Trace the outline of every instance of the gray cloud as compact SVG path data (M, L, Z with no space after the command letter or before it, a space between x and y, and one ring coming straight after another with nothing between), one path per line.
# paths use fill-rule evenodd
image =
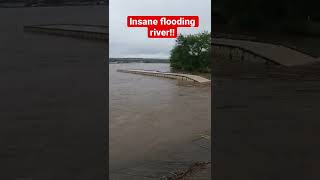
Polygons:
M194 15L199 16L199 28L178 28L178 33L187 34L191 34L203 31L211 31L211 0L200 0L196 1L192 0L130 0L132 1L124 0L111 0L109 4L109 43L109 49L110 57L135 57L158 58L168 58L171 50L175 43L175 39L149 39L147 36L147 28L128 28L126 24L127 16L144 16L151 15L149 16L164 15Z

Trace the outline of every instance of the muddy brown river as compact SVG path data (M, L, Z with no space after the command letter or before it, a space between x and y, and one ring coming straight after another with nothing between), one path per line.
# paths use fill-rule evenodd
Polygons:
M109 64L110 76L110 91L109 98L110 111L109 133L110 137L109 141L110 153L110 171L125 167L135 162L156 159L164 159L179 146L191 141L197 135L210 131L211 115L210 87L183 86L179 85L176 80L157 77L117 72L116 69L128 69L133 68L140 69L166 71L170 71L169 64L130 63L128 64Z

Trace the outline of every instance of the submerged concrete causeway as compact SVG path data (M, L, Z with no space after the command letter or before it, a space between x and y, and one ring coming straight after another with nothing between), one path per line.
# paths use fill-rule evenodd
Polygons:
M242 40L219 38L213 38L212 44L214 48L214 53L219 53L219 51L224 52L230 57L239 56L241 60L245 60L247 56L254 56L248 59L263 59L266 63L270 62L272 63L289 67L301 65L306 65L320 62L320 58L316 58L302 52L298 50L283 46L283 45L272 44L263 42L250 41L246 40ZM258 60L262 62L264 61Z
M208 83L212 82L208 79L195 75L188 74L172 73L156 71L140 70L129 70L119 69L116 71L121 72L128 73L139 74L153 76L168 78L173 79L183 80L192 81L198 83Z
M108 27L104 25L95 25L75 24L44 24L42 25L38 25L24 26L24 31L31 32L41 33L55 35L71 37L85 39L101 40L104 41L108 40Z

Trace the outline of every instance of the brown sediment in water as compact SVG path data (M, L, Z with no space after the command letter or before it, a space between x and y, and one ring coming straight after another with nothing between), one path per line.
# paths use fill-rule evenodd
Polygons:
M172 175L162 178L162 180L189 180L203 178L209 179L210 173L206 174L205 173L205 178L202 174L202 177L199 177L198 173L199 173L203 171L211 171L210 165L211 167L211 162L195 162L186 169L174 171L176 172L171 172Z
M211 112L210 103L211 95L210 86L202 87L193 86L193 84L177 85L177 81L169 79L149 76L144 76L117 72L116 69L130 69L135 68L152 69L157 68L161 71L167 71L170 65L158 64L136 64L110 64L110 137L109 141L110 147L110 166L111 170L126 167L133 162L154 159L166 159L168 154L176 151L176 145L182 145L190 142L192 138L192 134L199 134L207 130L211 121L210 116ZM132 139L139 139L139 141L132 141ZM130 148L130 153L127 152Z
M177 86L193 87L209 87L211 86L211 82L204 83L200 83L188 81L181 80L177 80Z

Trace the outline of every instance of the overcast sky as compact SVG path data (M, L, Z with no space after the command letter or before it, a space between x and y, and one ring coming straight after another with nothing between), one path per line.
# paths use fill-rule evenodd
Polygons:
M172 15L181 16L199 16L199 28L178 28L178 33L187 34L191 34L203 31L207 31L211 32L211 0L200 0L196 1L192 0L109 0L109 49L110 57L116 58L119 57L129 57L152 58L169 58L170 51L175 43L175 38L152 39L148 38L147 29L146 27L138 28L127 28L127 16L168 16Z

